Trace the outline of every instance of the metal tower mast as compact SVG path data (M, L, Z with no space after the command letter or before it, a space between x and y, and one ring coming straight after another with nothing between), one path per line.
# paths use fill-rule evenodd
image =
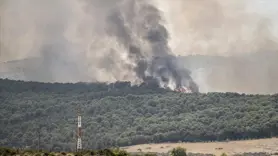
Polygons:
M77 131L77 151L82 150L82 146L81 135L81 121L80 108L78 111L78 116Z

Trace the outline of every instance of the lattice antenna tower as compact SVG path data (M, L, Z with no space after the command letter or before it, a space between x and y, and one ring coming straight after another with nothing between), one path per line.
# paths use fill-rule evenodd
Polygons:
M78 107L77 116L77 151L83 150L82 149L82 140L81 137L82 139L81 128L82 130L81 121L81 116L80 107Z

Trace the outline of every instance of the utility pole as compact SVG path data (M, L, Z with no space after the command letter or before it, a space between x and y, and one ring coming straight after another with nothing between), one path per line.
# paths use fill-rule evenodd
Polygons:
M77 120L78 118L77 123L77 148L76 146L77 151L78 151L82 150L82 146L81 135L81 120L80 107L79 106L78 111Z

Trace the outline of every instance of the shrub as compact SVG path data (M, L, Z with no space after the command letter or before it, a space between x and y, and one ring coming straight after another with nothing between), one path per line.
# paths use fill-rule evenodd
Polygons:
M221 156L227 156L227 154L226 153L222 153Z
M178 148L174 148L171 152L170 150L170 155L173 156L187 156L186 151L187 150L181 147L176 147Z

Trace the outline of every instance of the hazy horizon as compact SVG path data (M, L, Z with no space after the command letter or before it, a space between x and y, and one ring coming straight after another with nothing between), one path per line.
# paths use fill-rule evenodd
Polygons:
M259 0L174 0L154 0L146 1L120 0L116 1L108 0L1 0L0 5L1 36L0 43L0 62L6 62L12 60L18 60L35 57L40 57L43 61L38 63L38 67L29 67L27 62L26 66L31 72L22 73L25 80L32 79L50 82L75 82L79 81L88 82L103 81L101 82L129 81L137 83L143 80L142 75L151 75L157 77L159 73L144 69L145 74L139 73L140 59L151 60L152 57L166 54L172 56L206 55L211 56L231 56L230 60L226 62L219 60L210 61L208 65L198 69L192 69L190 77L198 84L201 92L222 91L231 91L251 93L273 93L278 92L278 41L278 2L274 0L263 1ZM186 62L180 61L168 70L187 69ZM191 79L187 75L184 83ZM112 17L118 12L119 16ZM191 66L198 63L193 62ZM149 11L141 11L145 9ZM136 52L137 48L140 52Z

